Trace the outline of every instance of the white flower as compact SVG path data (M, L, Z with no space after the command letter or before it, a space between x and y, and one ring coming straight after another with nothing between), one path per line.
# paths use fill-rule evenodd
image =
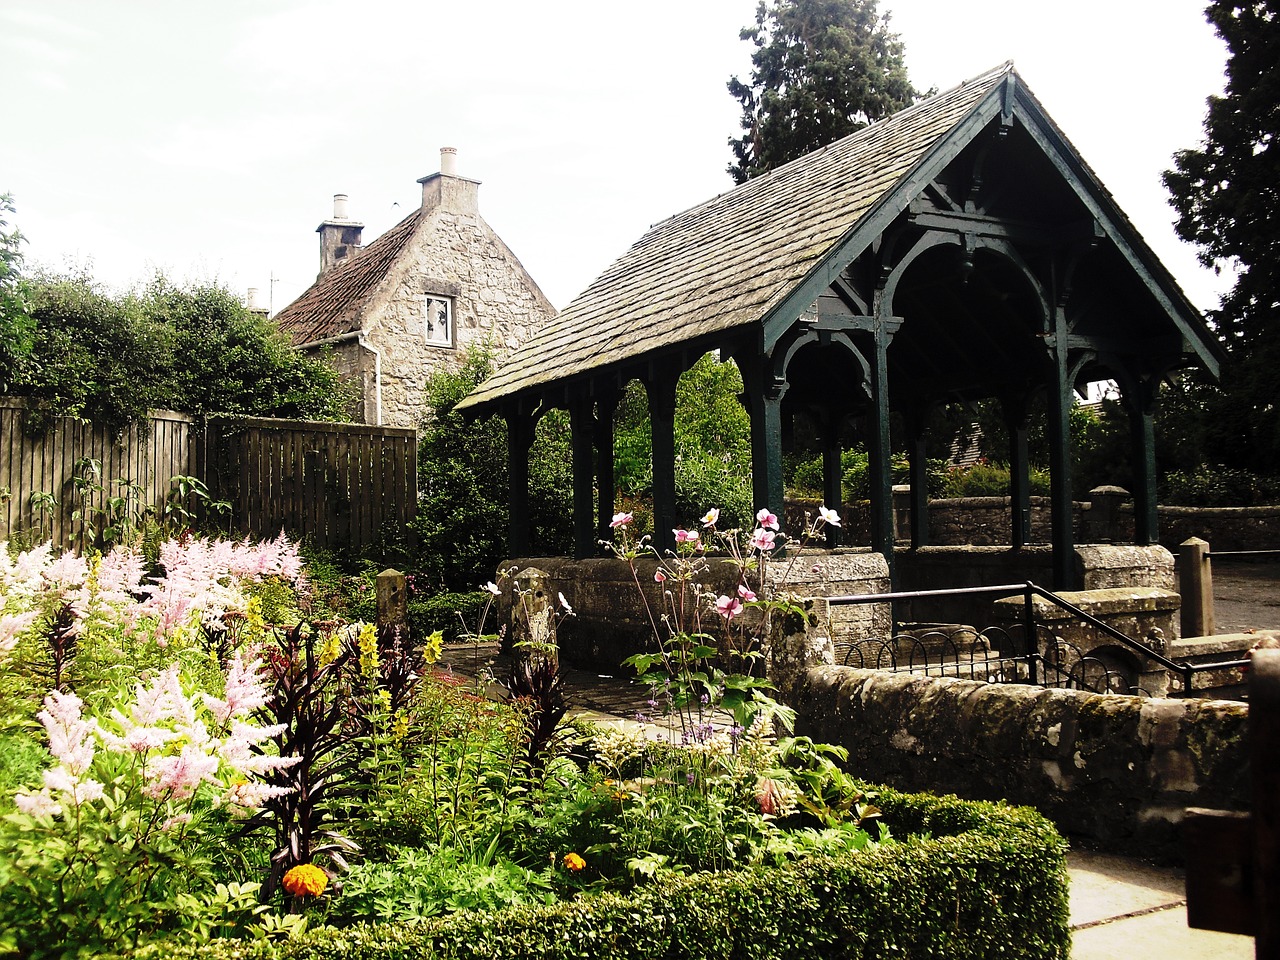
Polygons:
M840 519L838 514L835 510L829 509L824 505L819 507L819 517L822 522L828 525L838 527L840 526Z

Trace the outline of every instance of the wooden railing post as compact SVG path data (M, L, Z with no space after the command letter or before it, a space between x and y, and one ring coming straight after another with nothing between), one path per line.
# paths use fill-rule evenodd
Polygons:
M1180 546L1177 560L1181 606L1181 634L1183 638L1213 636L1215 629L1211 569L1209 555L1211 546L1201 538L1192 537L1183 542Z

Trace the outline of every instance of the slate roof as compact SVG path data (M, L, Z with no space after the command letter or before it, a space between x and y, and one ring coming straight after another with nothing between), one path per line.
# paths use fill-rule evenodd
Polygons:
M643 356L654 350L752 324L764 318L913 166L1013 71L1007 63L655 225L548 325L521 347L460 406L475 407Z
M419 208L344 263L327 271L307 290L274 317L276 324L289 335L294 346L300 346L361 329L362 307L382 283L415 233L425 214L423 208Z

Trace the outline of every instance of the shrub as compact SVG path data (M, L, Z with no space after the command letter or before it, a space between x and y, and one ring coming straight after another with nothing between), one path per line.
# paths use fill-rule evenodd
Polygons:
M1191 470L1174 470L1165 475L1160 486L1160 503L1168 505L1199 506L1208 507L1253 506L1280 502L1280 478L1264 476L1245 470L1220 466L1201 465Z
M948 471L942 496L950 498L973 497L1006 497L1010 495L1010 471L1007 465L980 462L968 467L955 467ZM1029 471L1030 495L1042 496L1049 494L1050 478L1046 471L1033 467Z
M1044 818L1029 809L877 789L880 806L908 841L869 851L712 874L665 877L624 894L605 893L551 905L520 906L494 913L459 913L413 925L389 924L314 931L292 941L185 948L165 955L213 960L286 960L323 957L327 960L381 960L414 955L424 960L522 958L624 958L793 957L798 959L924 957L1066 960L1070 946L1064 841ZM159 950L141 953L139 958L160 957Z
M494 369L493 351L481 346L462 352L460 368L434 370L426 379L425 390L430 411L423 427L419 448L419 513L410 526L418 544L410 564L425 582L421 586L424 592L470 590L488 580L507 553L508 493L507 433L505 421L498 417L469 423L453 408ZM571 459L565 413L552 410L540 420L530 460L531 543L549 555L569 552L571 544Z

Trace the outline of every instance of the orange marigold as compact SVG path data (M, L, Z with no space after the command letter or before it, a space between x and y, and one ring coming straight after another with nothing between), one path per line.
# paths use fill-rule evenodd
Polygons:
M585 866L585 861L579 854L570 852L563 857L563 863L566 868L575 872L582 870Z
M327 874L320 868L312 864L300 864L290 869L283 877L282 885L287 892L296 896L319 896L326 888L328 879Z

